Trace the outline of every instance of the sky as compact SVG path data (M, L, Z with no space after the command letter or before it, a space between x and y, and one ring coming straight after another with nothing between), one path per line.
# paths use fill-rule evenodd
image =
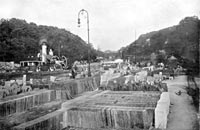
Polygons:
M0 0L0 18L8 19L13 18L25 19L28 23L33 22L38 25L42 25L55 26L60 28L64 28L74 34L78 35L87 42L87 18L85 13L80 15L81 26L78 28L78 12L82 9L88 10L89 15L90 43L92 43L94 47L104 51L107 50L111 50L115 51L130 44L141 35L149 32L158 30L178 24L180 20L188 16L200 16L200 0Z

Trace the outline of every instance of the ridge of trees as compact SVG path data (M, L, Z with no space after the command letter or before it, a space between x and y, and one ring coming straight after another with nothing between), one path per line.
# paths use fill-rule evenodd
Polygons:
M18 62L24 60L31 60L36 59L37 53L39 53L41 48L38 42L42 39L47 39L48 43L48 48L52 49L55 55L58 55L60 50L61 55L63 55L67 57L69 62L71 62L71 63L76 60L87 60L88 58L88 50L90 53L90 58L94 60L95 58L96 60L97 52L90 43L89 45L78 36L73 34L70 32L64 29L60 29L52 26L38 25L37 26L34 22L28 23L24 20L16 19L17 18L14 18L10 19L1 19L0 22L0 61L13 61Z
M185 61L188 64L192 64L196 66L199 66L199 57L200 25L200 20L195 16L191 17L187 17L181 20L178 25L177 25L163 29L158 31L154 31L146 34L141 35L138 39L119 51L123 51L123 55L125 59L127 55L131 56L129 55L135 56L136 54L137 61L146 60L151 60L151 54L154 53L157 57L157 62L166 60L166 58L173 55L173 56L177 57L179 62L184 62L184 65L186 65ZM160 52L164 52L164 54L162 53Z

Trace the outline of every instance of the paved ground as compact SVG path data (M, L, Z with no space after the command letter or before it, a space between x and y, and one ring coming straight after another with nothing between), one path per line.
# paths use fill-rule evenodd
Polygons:
M187 77L185 76L179 76L172 80L164 81L168 84L168 88L170 95L171 106L170 109L170 113L168 117L168 123L167 130L199 130L196 123L197 119L196 112L194 107L192 104L192 99L186 92L185 88L187 85ZM179 96L174 93L178 91L181 90L183 93Z

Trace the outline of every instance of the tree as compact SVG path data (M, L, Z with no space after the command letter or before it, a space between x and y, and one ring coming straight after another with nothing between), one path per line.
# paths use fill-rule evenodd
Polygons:
M153 64L154 66L156 63L156 59L157 55L154 53L152 53L151 56L151 61Z

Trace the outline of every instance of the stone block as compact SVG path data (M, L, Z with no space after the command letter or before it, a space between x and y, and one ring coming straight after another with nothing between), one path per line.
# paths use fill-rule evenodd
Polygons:
M50 81L53 82L57 79L56 78L55 76L50 76Z
M158 128L162 129L166 129L167 125L167 119L169 112L170 101L169 94L168 92L163 92L161 95L156 107L155 112L155 127Z
M169 92L162 92L162 93L160 97L160 101L159 99L158 103L163 102L167 103L168 106L170 106L170 101Z
M155 112L155 128L164 129L166 129L167 125L167 113L165 107L163 107L159 105L159 106L156 107Z

